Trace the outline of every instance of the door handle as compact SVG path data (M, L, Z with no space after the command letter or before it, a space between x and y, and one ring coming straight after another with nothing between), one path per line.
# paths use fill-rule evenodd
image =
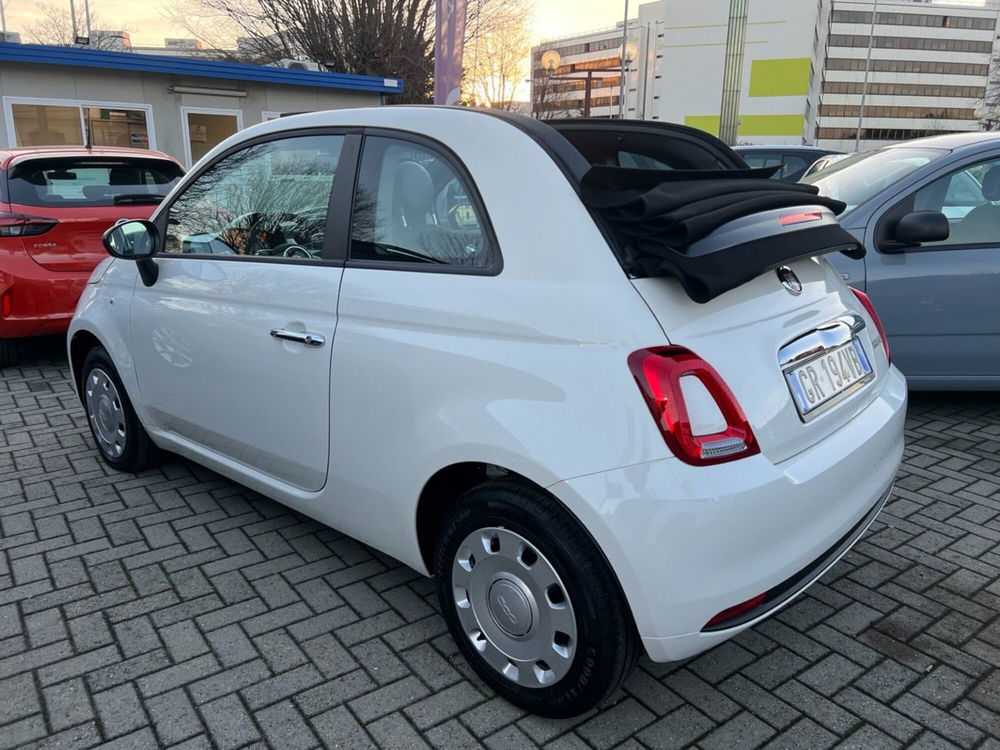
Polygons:
M325 337L317 333L293 331L275 328L270 330L270 334L273 338L293 341L304 344L311 347L322 347L325 343Z

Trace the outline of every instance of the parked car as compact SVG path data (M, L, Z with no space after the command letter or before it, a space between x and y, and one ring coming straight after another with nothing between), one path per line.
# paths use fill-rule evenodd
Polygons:
M809 176L816 173L849 156L851 154L836 153L832 153L821 157L814 162L803 174L800 181Z
M867 292L879 310L891 344L894 360L913 389L1000 389L1000 317L997 306L1000 290L1000 134L984 132L933 136L851 156L804 180L828 195L848 202L848 209L840 218L841 223L870 249L863 261L831 256L831 260L849 283Z
M68 335L72 373L102 459L115 470L136 471L152 463L160 449L186 456L435 577L442 614L461 651L484 681L511 702L546 716L572 716L601 702L621 683L641 649L656 661L683 659L717 645L778 610L832 566L863 533L887 499L901 457L906 388L887 356L874 312L862 293L853 294L823 258L804 257L697 304L674 277L627 275L617 244L580 198L581 181L601 165L650 159L665 165L738 169L741 161L719 140L678 125L600 120L548 124L506 113L451 108L389 107L299 115L251 127L220 144L187 175L148 221L123 222L105 235L109 253L84 292ZM795 233L805 221L840 232L829 210L809 206L754 214L709 234L704 243L737 233Z
M0 360L0 368L17 362L20 338L66 332L80 293L95 266L107 256L100 239L104 231L120 218L148 218L157 204L179 180L183 170L175 160L162 153L124 148L57 147L0 149Z
M780 146L737 146L733 148L751 168L780 167L771 178L781 181L792 182L799 181L813 163L822 157L837 152L811 146L782 145Z

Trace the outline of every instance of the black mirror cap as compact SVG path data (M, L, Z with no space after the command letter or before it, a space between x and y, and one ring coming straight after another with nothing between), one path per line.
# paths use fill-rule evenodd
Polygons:
M102 242L107 252L113 257L136 261L148 259L153 255L157 246L159 235L159 229L151 221L139 219L133 220L121 220L103 233Z
M895 227L894 237L897 242L906 245L919 245L926 242L938 242L947 240L950 234L950 227L947 217L939 211L923 210L909 213L900 218Z

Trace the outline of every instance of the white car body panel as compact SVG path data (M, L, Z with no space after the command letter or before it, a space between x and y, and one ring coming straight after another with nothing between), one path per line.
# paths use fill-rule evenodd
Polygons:
M458 109L393 107L300 115L251 127L216 147L207 159L246 139L293 128L346 126L396 128L444 143L468 169L487 209L504 261L498 276L352 267L159 258L161 280L145 288L129 262L117 261L84 294L68 336L89 331L109 349L143 424L155 441L426 572L416 527L417 502L427 481L442 468L465 462L495 464L545 487L578 517L602 548L617 575L649 654L659 660L687 657L739 631L698 632L713 614L759 593L817 557L880 500L890 485L901 456L905 387L868 330L866 344L878 375L865 389L807 425L799 422L774 356L780 342L848 311L865 314L824 260L795 263L806 290L794 301L769 273L702 306L687 299L673 280L647 279L631 283L565 176L539 144L504 120ZM684 464L669 451L626 362L630 352L670 344L686 345L715 366L737 396L761 442L762 454L708 468ZM271 339L269 328L299 326L324 334L327 346L312 349ZM156 348L164 340L184 343L185 368ZM176 189L181 190L199 173L196 166ZM175 330L167 339L154 333L167 325Z
M149 427L220 455L299 490L318 491L326 482L329 455L330 359L336 326L337 297L342 271L340 267L232 262L164 256L158 259L159 277L153 287L137 286L131 308L132 352L138 377L140 398L150 419ZM317 348L271 337L271 329L318 333L326 344Z

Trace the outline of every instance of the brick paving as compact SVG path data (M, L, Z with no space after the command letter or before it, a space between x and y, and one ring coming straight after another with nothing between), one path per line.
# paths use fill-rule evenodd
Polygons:
M811 591L777 616L707 654L683 663L659 665L644 660L610 705L569 722L528 716L490 693L459 657L437 612L431 582L384 556L195 465L175 460L139 476L113 474L99 461L67 378L60 341L39 341L22 367L3 372L0 391L0 746L85 747L339 747L642 748L827 747L1000 748L1000 400L993 394L918 394L912 400L905 462L894 499L863 541Z

